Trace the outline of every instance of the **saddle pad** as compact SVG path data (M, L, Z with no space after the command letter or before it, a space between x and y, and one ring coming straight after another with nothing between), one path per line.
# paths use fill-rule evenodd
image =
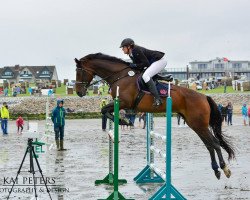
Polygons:
M168 83L161 82L157 81L155 81L156 87L160 96L164 97L168 96ZM144 92L149 94L150 93L148 89L141 76L139 78L138 76L137 83L138 89L143 91Z

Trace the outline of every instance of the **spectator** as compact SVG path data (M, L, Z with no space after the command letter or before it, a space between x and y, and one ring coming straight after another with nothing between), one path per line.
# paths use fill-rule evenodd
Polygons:
M141 127L141 120L143 120L143 127L141 128L145 129L146 123L146 113L145 112L139 113L141 112L138 113L139 117L139 127Z
M227 106L224 107L223 105L221 109L222 122L224 122L224 125L227 121Z
M3 106L1 108L1 118L2 118L1 122L1 126L3 133L3 135L8 135L8 131L7 130L8 126L8 122L9 116L8 106L6 102L3 102Z
M119 112L119 116L120 120L122 120L126 121L126 111L123 109L122 108ZM124 130L125 130L125 125L121 125L121 129Z
M183 119L183 123L185 126L185 121L183 117L178 113L177 114L177 121L178 125L180 125L180 121L181 117Z
M17 94L19 95L21 90L19 86L17 86L16 89Z
M100 85L98 88L98 96L101 96L102 94L102 87Z
M230 125L228 124L232 125L232 121L233 107L230 101L227 106L227 124Z
M64 149L64 135L65 117L65 108L64 110L63 105L64 101L62 100L57 100L57 107L56 107L53 109L51 119L54 125L55 138L56 142L57 150L59 151L63 151L67 149ZM59 139L60 136L60 141Z
M53 96L53 89L49 89L48 92L48 96L50 96L48 97Z
M4 92L4 96L8 96L8 89L9 88L5 87Z
M226 80L224 83L224 93L226 93L227 85Z
M245 127L247 124L248 112L245 102L242 107L242 113L244 125Z
M22 117L20 115L16 121L17 129L17 134L21 134L23 130L24 121Z
M28 91L30 93L30 97L32 94L32 88L30 87L29 86Z
M104 114L102 114L102 130L105 131L106 131L107 120L107 116ZM100 106L101 110L105 105L106 107L107 103L106 99L102 99L101 104L100 102Z
M127 109L126 112L126 118L130 121L130 125L133 126L134 126L135 118L136 118L136 114L134 110L132 109Z
M249 125L250 127L250 105L248 108L248 113Z
M218 109L221 114L222 105L220 104L218 104Z

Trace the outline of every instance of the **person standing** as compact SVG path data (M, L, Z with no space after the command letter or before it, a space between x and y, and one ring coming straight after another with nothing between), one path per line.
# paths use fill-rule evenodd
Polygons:
M63 151L67 149L64 149L64 135L65 117L65 108L64 110L63 105L64 101L62 100L57 100L57 106L53 109L51 119L54 125L55 138L56 142L57 150L59 151ZM60 141L59 139L60 137Z
M9 88L5 87L4 92L4 96L6 96L7 98L8 94L8 89Z
M226 93L227 85L226 80L224 83L224 93Z
M3 135L7 135L8 133L7 129L8 127L9 112L7 103L5 102L3 102L3 106L1 108L1 116L2 120L1 122L1 126L3 133Z
M222 105L220 104L218 104L218 109L221 114Z
M17 134L21 134L23 130L24 121L22 117L20 115L16 121L17 129Z
M136 115L135 110L131 109L125 109L126 111L126 117L129 121L129 124L130 128L134 128L134 126Z
M249 125L250 127L250 105L248 108L248 113Z
M246 126L247 125L248 111L246 104L244 103L242 107L242 113L244 126Z
M126 111L123 109L122 108L119 112L119 117L121 121L124 120L126 120ZM121 125L121 129L124 130L125 130L125 125ZM128 127L128 126L127 125L127 127Z
M227 124L230 125L228 124L232 125L232 121L233 107L230 101L227 106Z
M139 127L141 127L141 120L143 120L143 129L145 129L146 122L145 118L146 114L145 112L140 112L138 113L139 121Z
M222 106L221 109L222 123L223 121L225 125L227 121L227 106Z
M180 124L180 120L183 119L183 123L185 126L185 120L178 112L177 114L177 122L179 126Z
M102 114L102 130L105 131L106 131L107 120L107 116L104 114ZM104 99L102 99L100 106L101 109L105 106L107 105L107 101Z

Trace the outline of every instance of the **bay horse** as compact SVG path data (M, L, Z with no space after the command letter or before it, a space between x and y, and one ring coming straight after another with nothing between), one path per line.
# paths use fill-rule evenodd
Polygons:
M190 128L195 131L207 148L210 154L211 160L211 165L217 179L220 179L221 173L217 164L215 151L217 153L220 167L228 179L231 175L231 172L225 162L222 154L221 147L228 153L228 160L235 158L235 152L233 147L227 136L222 133L222 120L221 115L214 100L210 97L190 89L174 85L171 86L171 95L173 102L172 108L173 112L179 113L183 117ZM79 60L75 58L76 66L76 92L79 97L82 97L86 95L87 88L90 86L94 76L97 75L110 85L112 98L115 98L116 94L116 87L119 86L120 109L134 109L140 112L149 112L153 113L166 112L166 99L163 99L163 104L158 107L153 107L153 96L150 94L145 94L137 104L135 102L137 98L139 91L137 83L137 79L141 74L140 72L129 67L129 63L115 57L113 57L100 53L95 54L90 54L84 57ZM102 109L102 113L113 119L112 113L114 110L113 103L110 103Z

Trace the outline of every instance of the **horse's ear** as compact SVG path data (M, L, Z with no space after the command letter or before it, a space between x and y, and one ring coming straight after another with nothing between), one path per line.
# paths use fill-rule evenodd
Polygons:
M77 65L78 64L79 64L80 61L76 58L74 59Z

